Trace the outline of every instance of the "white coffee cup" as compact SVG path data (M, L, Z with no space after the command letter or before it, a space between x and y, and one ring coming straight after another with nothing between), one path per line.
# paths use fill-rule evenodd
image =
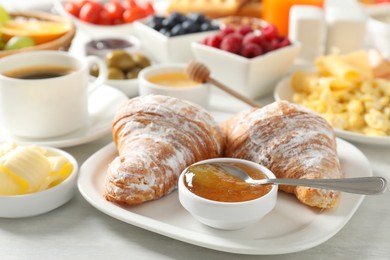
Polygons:
M103 61L98 58L93 56L86 57L76 57L67 52L57 51L33 51L35 52L22 53L9 56L0 59L0 115L1 125L10 135L31 138L48 138L67 134L86 126L89 118L88 107L88 98L89 94L102 85L107 77L107 70ZM41 68L46 66L49 72L51 68L64 67L70 68L71 72L57 77L33 79L23 79L9 76L14 72L18 70L32 68ZM97 64L100 72L98 78L94 81L90 83L89 70L93 64Z
M158 75L169 73L185 73L186 64L178 63L166 63L164 64L156 64L143 69L139 74L138 78L139 84L139 92L140 96L149 95L149 94L162 95L170 96L185 100L190 101L203 107L206 108L208 107L210 92L210 85L206 83L187 86L177 87L172 81L172 87L167 83L161 84L150 81L151 77Z

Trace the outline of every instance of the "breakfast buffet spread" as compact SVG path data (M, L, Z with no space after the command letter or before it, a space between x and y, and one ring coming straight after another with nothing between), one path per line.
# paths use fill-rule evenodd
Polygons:
M352 196L339 190L313 186L267 184L257 185L233 173L238 171L252 179L339 180L362 177L376 189L371 194L385 193L387 183L385 178L373 176L369 161L358 148L344 140L383 147L390 146L390 63L378 49L362 48L345 54L334 45L331 52L323 53L305 64L311 65L301 68L297 62L300 50L308 46L289 36L272 22L266 20L266 1L245 0L215 1L55 0L53 13L39 11L11 12L0 6L0 218L16 218L36 216L51 211L71 200L77 185L82 196L95 207L108 215L139 227L193 244L222 251L246 254L273 254L301 251L320 244L334 235L349 221L363 200L363 195ZM56 148L82 145L109 135L112 143L92 153L80 168L72 155ZM232 90L226 94L207 81L194 82L186 67L192 59L207 66L214 77ZM296 245L287 237L278 239L287 245L283 250L266 244L273 239L268 227L277 224L299 238ZM234 91L248 99L260 99L274 93L274 100L249 108L234 97ZM290 210L306 216L300 229L288 216ZM313 232L321 221L319 216L329 223L329 229L320 231L321 239ZM158 214L168 206L176 208L172 220ZM266 231L264 241L258 241L249 229ZM306 1L322 12L328 5ZM32 203L38 206L21 208L14 204ZM235 246L219 238L230 240L240 242Z

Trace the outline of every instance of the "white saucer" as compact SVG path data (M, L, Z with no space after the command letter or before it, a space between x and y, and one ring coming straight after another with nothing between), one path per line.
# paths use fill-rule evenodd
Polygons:
M128 97L122 92L110 86L104 85L96 90L89 98L89 115L90 113L89 121L87 126L72 133L56 137L48 138L39 138L39 139L14 136L0 129L0 143L5 141L12 140L20 144L33 144L45 146L59 147L58 148L74 146L90 142L102 137L109 133L110 133L112 120L119 106L128 100Z

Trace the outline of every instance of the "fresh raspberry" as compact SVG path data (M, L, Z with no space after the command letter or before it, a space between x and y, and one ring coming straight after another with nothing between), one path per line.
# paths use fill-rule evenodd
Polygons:
M201 43L205 45L210 45L208 43L210 36L206 37L205 38L201 40Z
M271 24L266 25L268 26L262 28L261 30L262 32L269 41L271 41L279 36L279 33L275 25Z
M287 46L291 45L291 44L290 40L286 37L281 36L280 38L279 36L278 48L286 47Z
M220 45L220 49L233 53L238 54L240 53L242 46L242 35L241 35L237 33L233 33L226 35L222 40L222 41Z
M275 50L279 48L279 43L278 38L277 40L276 38L272 40L267 42L267 40L262 46L265 51L265 52L269 52Z
M265 40L266 42L265 36L262 34L258 32L251 32L247 34L246 34L243 39L243 45L252 44L262 45Z
M237 30L238 33L244 36L249 33L253 31L252 26L248 24L243 24L245 25L240 26Z
M215 48L219 48L222 40L222 36L219 34L214 34L216 35L212 35L208 37L207 45L208 45Z
M263 48L263 52L266 53L270 51L272 51L272 47L270 42L268 41L264 41L261 46Z
M246 45L243 45L243 47L241 51L241 55L245 57L250 58L256 57L262 54L263 54L263 50L261 46L260 46L256 44L250 43Z
M219 33L222 37L223 38L227 35L235 32L235 29L234 28L230 26L226 26L226 27L220 30Z

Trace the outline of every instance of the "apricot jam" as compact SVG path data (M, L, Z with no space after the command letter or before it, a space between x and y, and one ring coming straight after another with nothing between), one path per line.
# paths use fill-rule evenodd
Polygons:
M241 179L229 173L229 171L215 164L209 164L200 164L189 167L184 175L184 182L189 191L201 197L211 200L223 202L241 202L256 199L268 193L272 187L271 185L255 185L247 183ZM266 175L257 169L251 167L240 163L231 163L226 162L218 164L232 165L240 168L244 171L251 177L254 179L262 179L267 178Z

